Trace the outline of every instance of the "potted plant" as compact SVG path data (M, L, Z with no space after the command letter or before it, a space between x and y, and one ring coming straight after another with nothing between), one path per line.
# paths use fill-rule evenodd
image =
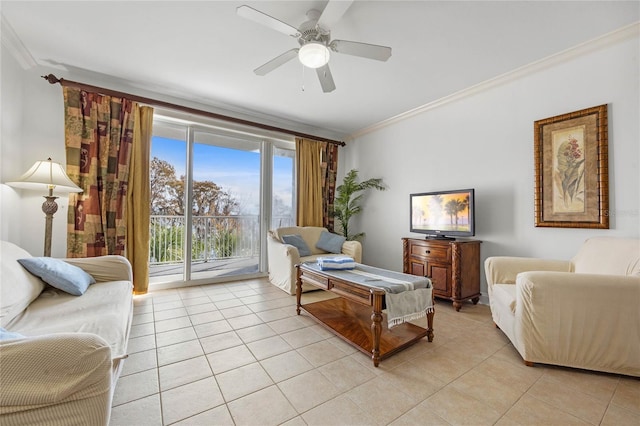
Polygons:
M372 178L362 182L357 182L358 176L358 171L353 169L348 172L344 178L343 183L336 188L336 196L334 201L333 216L339 220L342 230L341 234L348 240L358 240L363 237L365 233L350 234L349 227L350 218L362 212L362 207L360 204L364 191L371 188L379 190L385 190L381 178Z

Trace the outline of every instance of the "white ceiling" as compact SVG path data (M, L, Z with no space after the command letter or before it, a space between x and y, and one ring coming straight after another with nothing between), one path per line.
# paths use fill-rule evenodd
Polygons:
M298 45L295 39L235 15L237 6L247 4L296 27L306 20L305 14L310 8L323 9L327 1L314 1L43 1L0 1L0 12L26 50L39 65L60 67L57 77L73 79L67 73L88 71L107 75L132 87L170 95L234 112L274 117L324 130L324 136L348 136L377 123L539 60L638 21L640 5L639 1L531 1L465 2L443 1L355 1L331 31L334 38L391 46L394 52L387 63L339 54L332 54L330 65L337 89L330 93L322 93L314 70L306 69L295 59L263 77L254 74L252 70L278 55Z

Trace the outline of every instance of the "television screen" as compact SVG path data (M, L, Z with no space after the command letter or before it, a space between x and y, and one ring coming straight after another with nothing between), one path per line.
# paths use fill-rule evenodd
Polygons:
M474 203L474 189L430 192L410 195L410 232L425 233L429 237L439 238L461 236L475 236Z

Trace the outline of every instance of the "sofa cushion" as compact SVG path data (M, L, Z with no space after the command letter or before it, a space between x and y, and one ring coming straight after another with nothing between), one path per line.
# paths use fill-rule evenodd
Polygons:
M85 293L89 285L96 282L94 278L80 268L67 263L61 260L48 257L28 257L30 258L18 259L18 262L30 272L37 276L50 285L75 296L80 296Z
M132 283L128 281L112 281L91 285L83 296L77 297L54 288L47 289L6 327L14 331L29 336L40 336L55 333L71 333L76 332L96 334L105 340L111 347L113 359L123 356L126 352L133 309Z
M16 260L23 258L30 257L29 253L12 243L5 241L0 241L0 267L2 284L0 286L0 326L6 327L8 323L25 309L43 291L45 284L38 278L26 271Z
M345 237L333 233L327 232L322 232L317 243L316 242L316 247L323 250L327 252L339 254L342 250L342 246L346 239Z
M283 235L282 238L283 243L292 245L297 248L300 256L303 257L311 255L311 251L306 243L300 235L296 234L290 235Z

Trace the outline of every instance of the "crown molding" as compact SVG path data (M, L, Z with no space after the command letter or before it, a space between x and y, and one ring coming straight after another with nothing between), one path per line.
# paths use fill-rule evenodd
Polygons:
M436 100L410 110L357 131L349 135L346 140L351 141L369 133L379 130L428 111L493 88L541 71L559 64L604 48L630 38L640 36L640 20L596 38L518 68Z
M3 14L0 14L0 38L2 46L6 48L24 70L30 69L38 65L36 61L16 33Z

